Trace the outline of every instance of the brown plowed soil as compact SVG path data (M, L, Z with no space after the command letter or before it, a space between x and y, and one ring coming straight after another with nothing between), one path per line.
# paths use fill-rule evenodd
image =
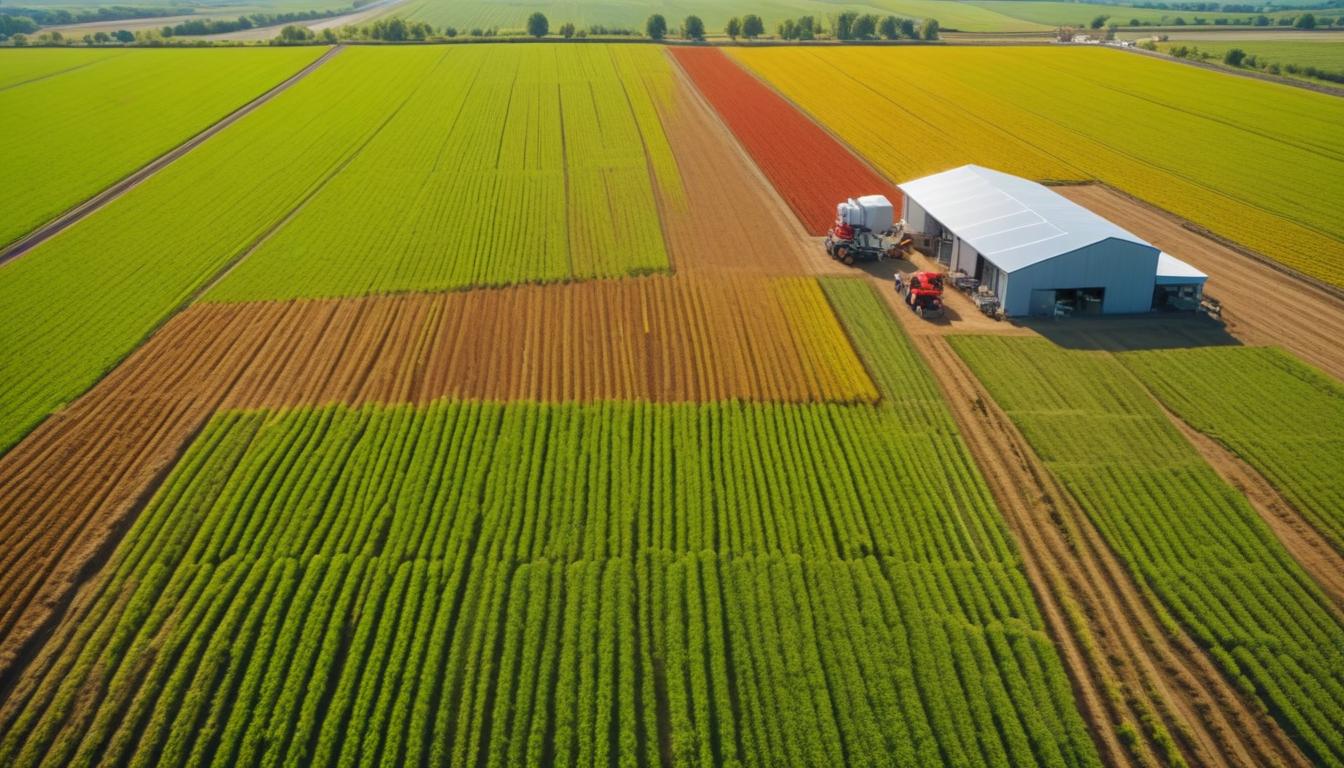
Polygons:
M1082 185L1056 188L1061 194L1113 221L1209 275L1205 293L1223 302L1223 320L1229 332L1244 343L1281 346L1340 379L1344 376L1344 301L1306 280L1298 278L1192 230L1184 220L1100 185Z
M713 279L679 276L532 286L455 293L273 303L196 305L174 318L130 358L66 411L53 416L0 460L0 672L0 678L63 607L90 567L95 567L194 435L216 409L378 402L424 403L439 398L558 401L633 400L671 402L734 399L768 401L872 401L877 393L815 282L800 278L773 278L727 273Z

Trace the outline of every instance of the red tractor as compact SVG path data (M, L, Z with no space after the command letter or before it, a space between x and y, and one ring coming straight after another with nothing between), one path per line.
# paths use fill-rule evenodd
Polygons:
M944 312L942 297L943 289L943 276L939 273L928 271L919 271L910 276L907 282L899 271L895 278L895 287L898 293L904 295L906 304L919 316L925 318L941 316Z

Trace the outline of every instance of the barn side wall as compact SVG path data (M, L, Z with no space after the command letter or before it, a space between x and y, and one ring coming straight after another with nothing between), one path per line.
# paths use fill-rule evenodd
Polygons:
M1009 277L1004 299L1004 311L1009 316L1029 315L1032 290L1043 289L1106 288L1102 312L1109 314L1148 312L1151 308L1159 250L1154 248L1111 238L1012 272Z

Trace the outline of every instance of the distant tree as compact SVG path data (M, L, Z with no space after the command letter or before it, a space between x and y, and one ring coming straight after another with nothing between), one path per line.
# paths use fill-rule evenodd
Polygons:
M891 40L897 39L900 35L900 30L899 21L896 16L888 15L881 20L879 27L879 32L884 39Z
M27 35L21 33L17 33L11 36L11 43L16 47L23 47L27 45L28 41Z
M1234 47L1227 50L1224 55L1223 60L1225 64L1234 67L1241 67L1246 57L1245 51L1239 48Z
M854 27L859 14L853 11L843 11L834 18L833 27L834 37L839 40L852 40L854 37Z
M704 23L702 19L695 15L690 15L685 18L683 26L683 34L685 38L700 41L704 40L706 32Z
M814 40L818 31L818 26L813 16L800 16L795 23L795 39L802 40Z
M1104 14L1099 14L1093 18L1089 24L1090 29L1097 30L1102 29L1106 22L1110 17Z
M444 32L444 36L450 38L455 38L459 33L458 28L450 26L445 28Z
M285 43L297 43L306 41L312 39L313 35L312 31L305 27L300 25L290 24L283 27L280 32L278 39Z
M1136 27L1141 26L1141 21L1137 18L1131 18L1126 26L1132 27Z
M94 34L93 37L95 43L104 44L111 42L111 37L106 32L100 31Z
M660 14L654 14L648 17L646 24L646 33L648 37L654 40L661 40L667 35L667 24L665 18Z
M1340 26L1340 19L1337 17L1322 17L1317 20L1317 27L1323 27Z
M549 32L549 22L546 16L540 12L534 12L528 18L526 24L526 29L528 34L536 38L541 38L546 36Z
M900 21L901 34L905 37L911 39L918 39L918 34L915 22L913 19L903 18Z
M338 37L334 29L327 27L322 30L321 36L323 41L327 43L334 43L338 42Z
M930 18L925 20L922 26L921 33L922 39L929 41L938 40L940 36L940 27L939 22L935 19Z
M574 37L576 30L575 25L570 22L565 22L559 27L559 32L563 38L570 39Z
M124 44L128 44L135 41L135 37L133 33L124 29L114 31L113 35L118 42Z
M777 33L780 38L786 40L795 40L798 36L797 23L792 19L786 19L777 26Z
M1185 26L1186 22L1183 17L1177 16L1172 23L1176 26Z
M1108 41L1112 41L1116 39L1118 29L1118 25L1114 23L1109 23L1105 31L1104 39Z
M1315 28L1317 24L1315 15L1311 13L1305 13L1298 16L1293 25L1296 29L1310 30Z
M764 24L761 18L754 14L748 14L743 17L742 26L742 34L749 39L753 39L764 34L765 30Z
M474 37L479 37L483 36L483 30L480 28L473 28L468 32L469 36Z
M879 23L879 19L876 15L870 14L862 14L855 20L853 31L855 38L863 40L874 39L877 35L877 28Z
M734 40L742 34L742 25L741 20L737 17L732 17L727 22L725 26L725 32L730 38Z

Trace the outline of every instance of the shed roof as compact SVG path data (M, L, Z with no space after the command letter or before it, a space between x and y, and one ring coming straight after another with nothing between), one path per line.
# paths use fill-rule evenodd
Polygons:
M898 185L902 192L965 242L1006 272L1011 272L1108 239L1125 241L1156 250L1144 240L1038 183L976 165L967 165Z
M1190 265L1164 252L1159 252L1156 273L1156 285L1187 285L1202 284L1207 280L1207 275Z

